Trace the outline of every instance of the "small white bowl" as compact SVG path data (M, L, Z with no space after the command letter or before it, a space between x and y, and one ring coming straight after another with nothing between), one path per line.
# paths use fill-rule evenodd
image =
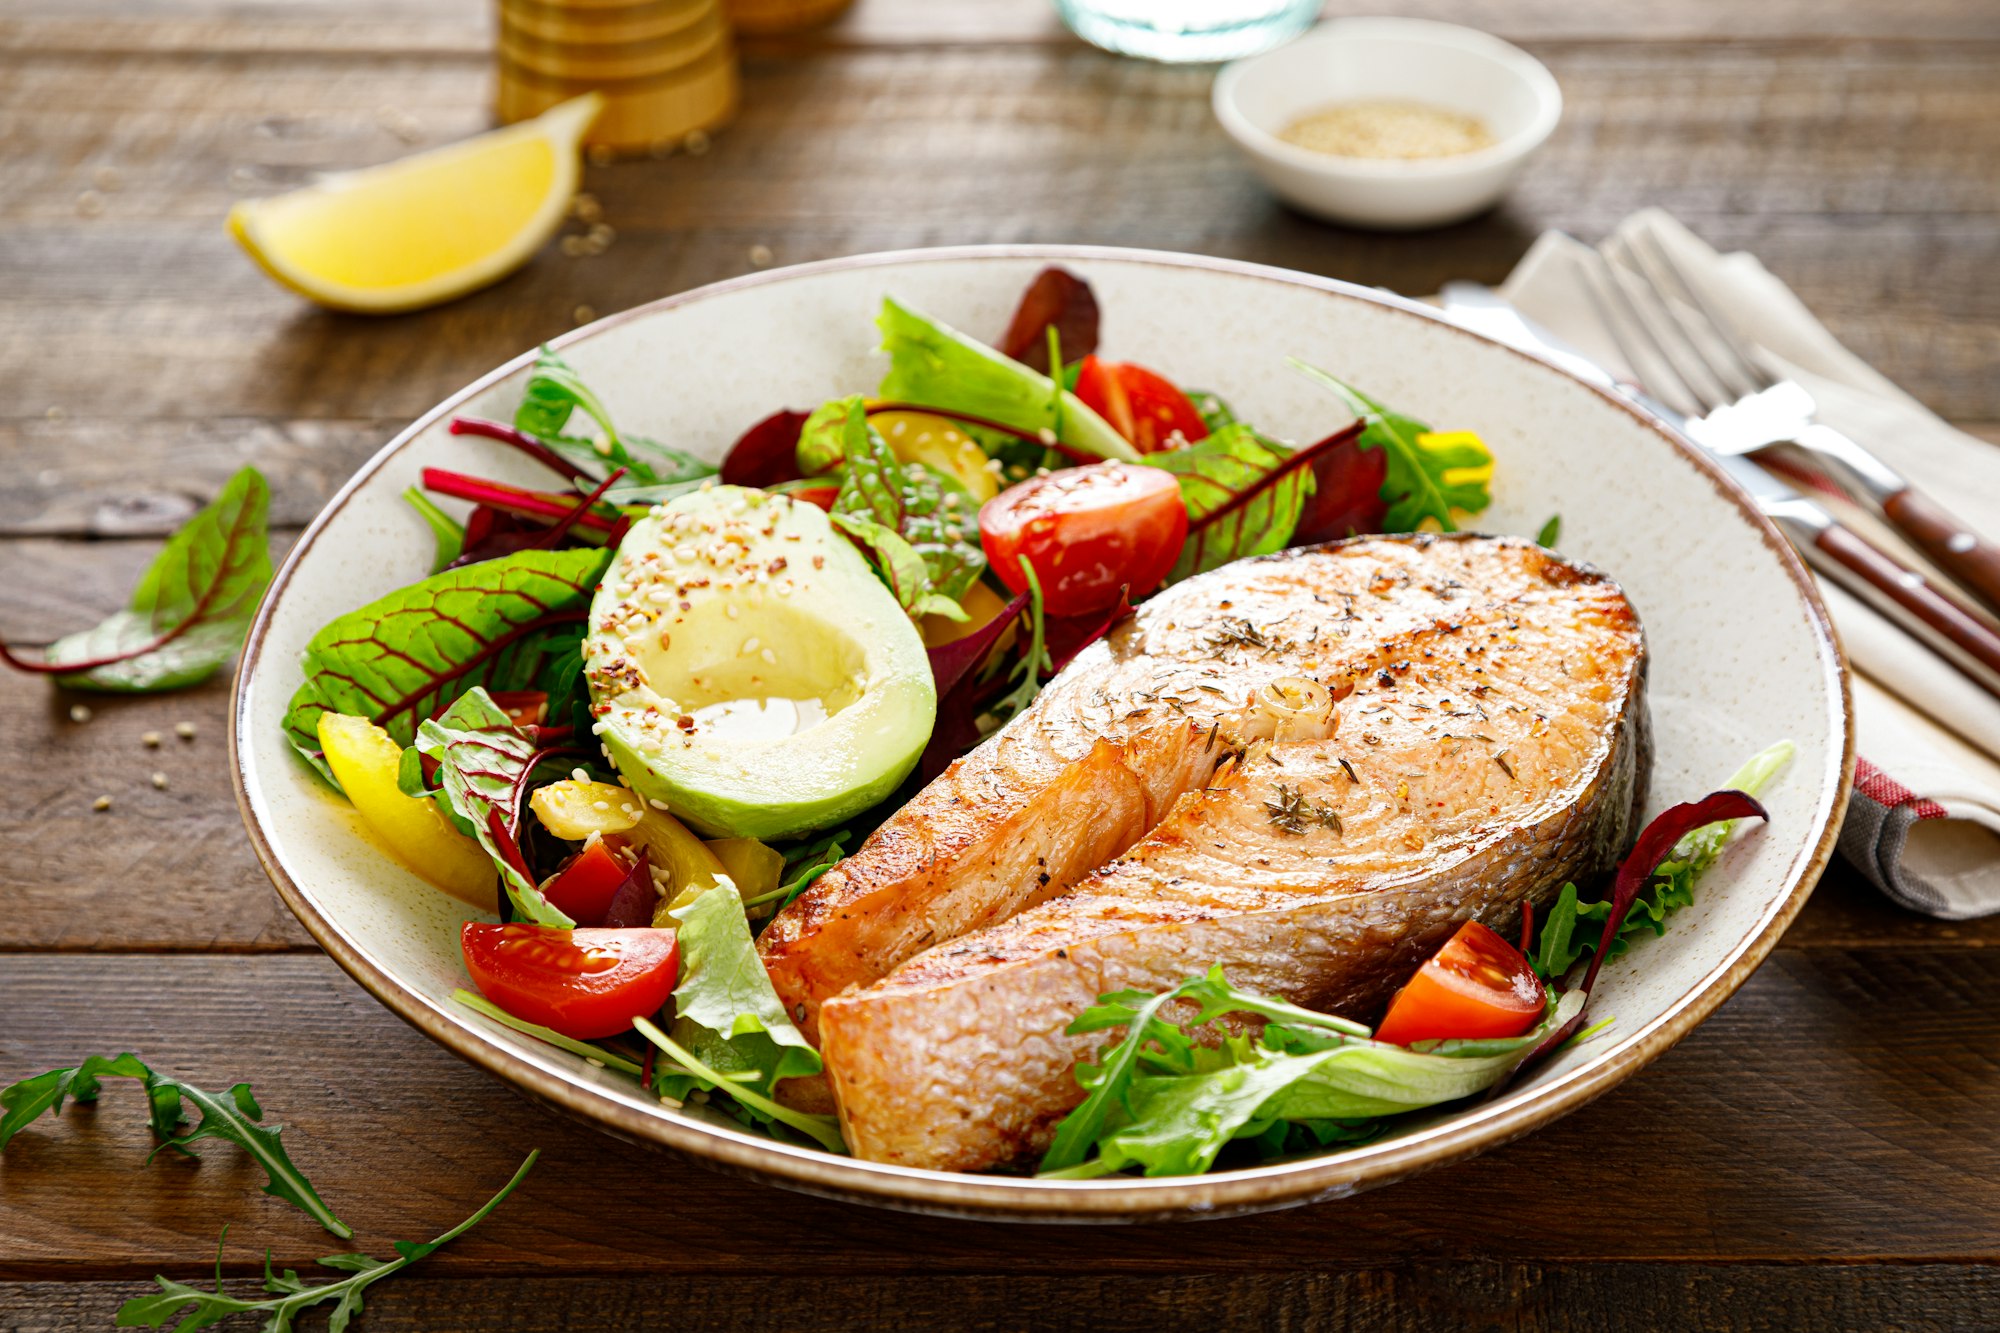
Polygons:
M1296 207L1326 219L1382 230L1440 226L1472 215L1496 203L1559 121L1562 107L1560 88L1545 66L1521 49L1479 30L1439 22L1394 18L1355 18L1330 21L1286 47L1227 65L1213 84L1213 109L1219 121L1269 188ZM1422 102L1477 117L1487 124L1497 142L1479 151L1445 157L1393 160L1340 157L1286 143L1278 133L1301 116L1330 103L1377 99Z

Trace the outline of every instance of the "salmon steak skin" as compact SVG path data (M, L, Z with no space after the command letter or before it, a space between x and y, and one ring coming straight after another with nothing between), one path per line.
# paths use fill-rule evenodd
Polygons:
M1422 534L1361 538L1237 562L1187 580L1155 597L1051 681L1028 709L946 771L776 919L759 944L775 986L823 1055L826 1085L798 1091L837 1108L849 1147L860 1159L959 1172L1032 1163L1083 1094L1073 1070L1116 1034L1064 1032L1102 993L1164 990L1219 963L1236 986L1365 1021L1467 919L1514 932L1524 900L1545 906L1568 880L1584 884L1611 869L1637 829L1651 762L1644 637L1635 611L1613 580L1517 538Z

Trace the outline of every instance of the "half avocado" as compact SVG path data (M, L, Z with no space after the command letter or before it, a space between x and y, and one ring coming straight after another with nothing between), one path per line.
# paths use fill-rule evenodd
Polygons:
M594 597L583 655L599 738L629 786L709 837L782 838L837 824L886 798L915 765L932 732L937 702L928 659L916 628L860 555L816 507L764 491L719 485L675 498L632 526Z

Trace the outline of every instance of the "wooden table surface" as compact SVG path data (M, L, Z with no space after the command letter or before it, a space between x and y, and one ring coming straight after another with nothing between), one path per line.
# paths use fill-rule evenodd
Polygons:
M2000 11L1990 0L1415 1L1404 9L1496 30L1548 61L1568 96L1567 120L1502 210L1428 236L1376 236L1325 227L1283 210L1256 187L1209 118L1207 71L1122 62L1069 40L1037 0L868 0L830 31L747 48L743 114L706 154L591 167L587 178L618 238L601 258L546 253L502 285L437 311L380 321L319 312L266 281L221 230L229 202L482 129L491 88L490 17L481 0L3 0L0 31L0 631L36 640L112 610L164 532L248 461L270 478L281 547L380 442L447 392L576 320L748 270L766 248L778 264L901 246L1023 240L1126 244L1243 257L1422 294L1454 275L1497 281L1543 227L1595 237L1637 206L1664 204L1719 246L1754 248L1857 351L1946 416L2000 441ZM1945 924L1900 912L1837 866L1764 968L1680 1048L1598 1103L1508 1149L1350 1202L1207 1224L1080 1230L925 1220L780 1192L606 1138L530 1104L394 1020L315 948L259 872L228 793L223 682L177 696L89 704L11 675L0 680L0 1081L123 1048L213 1089L249 1079L308 1171L374 1253L457 1221L538 1145L542 1166L505 1208L458 1246L370 1293L363 1329L990 1327L1971 1328L2000 1327L2000 924ZM227 1222L226 1274L249 1277L265 1244L287 1265L342 1247L273 1199L234 1152L141 1165L148 1141L133 1089L113 1086L101 1107L24 1133L0 1162L0 1330L97 1328L155 1272L198 1281Z

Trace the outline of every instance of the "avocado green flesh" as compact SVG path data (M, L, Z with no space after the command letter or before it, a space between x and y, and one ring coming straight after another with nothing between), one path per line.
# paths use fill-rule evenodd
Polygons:
M915 626L861 557L817 508L762 491L720 486L678 497L633 526L594 598L584 658L600 740L628 785L707 837L783 838L838 824L890 795L915 765L932 731L937 702L928 659Z

